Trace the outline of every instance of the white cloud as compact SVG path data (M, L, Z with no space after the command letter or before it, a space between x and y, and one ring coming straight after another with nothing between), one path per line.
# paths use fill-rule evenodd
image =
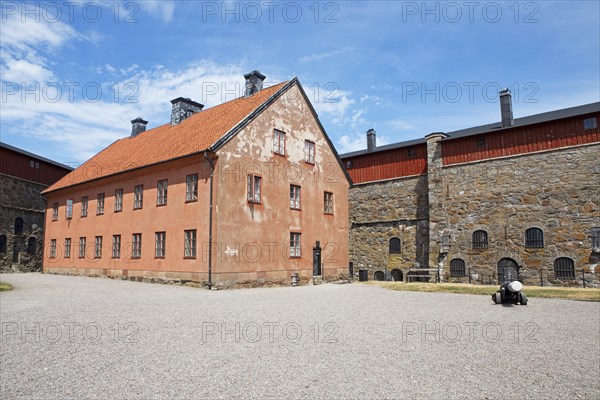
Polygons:
M343 48L326 52L313 54L305 56L299 58L298 61L304 63L311 62L320 61L324 59L337 56L354 50L354 47L345 47Z
M172 21L175 8L175 2L171 0L146 0L137 3L143 10L152 15L156 16L160 18L166 23L168 23Z
M207 61L201 61L180 70L173 71L161 66L148 70L129 67L133 73L124 77L118 84L119 90L118 102L114 102L112 98L116 88L111 81L102 84L102 90L109 90L111 97L95 102L81 97L81 86L75 89L76 97L71 99L65 91L58 101L52 102L42 97L39 102L32 96L26 97L24 102L20 94L7 97L7 101L3 103L3 122L9 123L11 131L59 145L64 151L63 159L67 160L84 161L116 140L128 136L131 129L130 121L139 115L149 121L149 129L168 122L171 109L170 99L182 96L204 103L207 108L240 95L243 87L243 73L248 71L241 65L220 65ZM217 92L210 96L202 96L203 90L217 88ZM133 103L124 102L126 95L135 94ZM103 69L109 69L107 64Z

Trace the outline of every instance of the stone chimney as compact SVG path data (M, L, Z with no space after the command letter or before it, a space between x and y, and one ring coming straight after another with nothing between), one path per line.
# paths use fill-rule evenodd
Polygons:
M131 121L132 125L132 128L131 137L134 137L141 133L145 132L148 121L143 120L141 117L139 117Z
M263 89L263 82L266 77L257 70L251 72L244 75L246 81L245 86L245 92L244 97L248 97L254 94Z
M370 152L374 151L376 147L376 131L373 129L369 129L367 132L367 151Z
M204 105L193 101L189 98L180 97L175 99L171 100L172 106L171 125L173 126L178 124L182 121L194 114L201 111Z
M512 98L511 93L508 88L499 92L501 111L501 119L503 128L513 126L514 124L513 114L512 107Z

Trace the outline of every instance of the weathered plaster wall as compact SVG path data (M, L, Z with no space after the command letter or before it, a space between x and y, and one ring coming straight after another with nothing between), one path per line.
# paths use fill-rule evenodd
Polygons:
M348 183L340 166L298 88L294 86L253 121L219 151L216 175L218 182L218 199L216 213L218 224L215 238L217 243L215 273L221 280L233 282L256 281L289 283L291 274L297 272L304 279L311 277L313 266L312 249L316 241L320 241L322 252L323 275L325 279L338 279L340 273L347 274L348 262ZM261 204L252 204L247 201L246 179L248 174L259 174L262 178ZM286 133L286 147L285 156L273 153L273 132L274 128ZM290 232L301 232L301 258L289 258ZM301 210L290 209L290 184L301 186ZM304 162L304 140L315 142L315 165ZM334 215L324 214L324 191L333 193Z
M206 252L208 240L209 168L202 154L128 173L48 194L46 218L44 272L129 277L133 279L171 279L205 281L207 272ZM184 230L196 229L198 254L195 259L184 259ZM198 202L186 202L186 176L195 173L199 174L198 191ZM168 178L167 206L157 206L157 181ZM155 258L155 232L166 232L165 258ZM132 233L142 233L141 259L131 259ZM121 234L121 258L112 259L111 249L112 235ZM143 208L134 210L134 186L144 184ZM123 189L123 211L114 212L115 192L119 187ZM102 258L94 258L94 236L103 236ZM104 215L96 215L97 193L105 193ZM73 218L69 220L65 219L66 199L74 199ZM87 237L86 258L79 258L79 237ZM81 217L81 199L84 195L89 197L88 217ZM49 258L50 239L57 239L57 258ZM64 238L71 238L71 257L64 258ZM59 201L59 216L57 221L52 221L52 204Z

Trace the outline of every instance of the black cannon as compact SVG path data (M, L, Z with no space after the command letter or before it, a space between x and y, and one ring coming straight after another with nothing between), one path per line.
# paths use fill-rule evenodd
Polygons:
M528 300L526 295L522 291L523 287L522 282L519 276L520 265L515 268L514 266L508 266L504 267L499 267L498 273L499 283L501 281L500 290L492 295L492 299L497 305L502 303L527 305Z

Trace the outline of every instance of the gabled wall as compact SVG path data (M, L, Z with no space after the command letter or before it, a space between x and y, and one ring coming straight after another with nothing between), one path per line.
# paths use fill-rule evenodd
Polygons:
M298 87L294 85L222 148L217 152L218 158L215 178L218 182L216 209L217 226L216 231L217 246L214 273L224 281L239 282L256 280L289 283L291 274L297 272L304 278L309 278L313 272L312 248L318 240L322 248L323 276L327 279L338 279L340 273L348 274L348 182L335 156ZM248 174L259 174L262 178L262 204L248 203L246 181ZM273 154L273 132L274 128L286 133L286 155ZM301 233L301 258L289 258L290 231ZM301 186L301 210L290 209L290 184ZM315 165L304 162L304 140L314 141L316 148ZM333 192L334 210L333 215L324 214L324 191Z

